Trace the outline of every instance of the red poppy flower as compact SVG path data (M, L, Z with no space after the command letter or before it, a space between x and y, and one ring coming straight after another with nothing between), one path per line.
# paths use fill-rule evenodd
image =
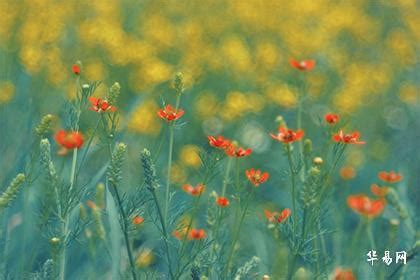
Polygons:
M375 195L379 197L385 197L388 193L390 189L388 188L390 187L383 186L385 187L381 187L376 184L372 184L371 187L371 192Z
M365 142L363 141L359 141L360 133L357 131L345 135L341 129L338 134L333 135L333 139L335 142L339 142L347 144L365 144Z
M72 72L76 75L80 75L81 71L81 69L79 65L77 64L73 64L72 67Z
M295 68L296 69L303 71L309 71L313 69L316 63L316 61L314 60L306 60L298 61L293 59L289 61L291 66Z
M275 217L278 217L279 213L277 212L272 212L268 210L265 209L264 212L266 219L267 217L268 222L272 223L276 222L277 218Z
M262 173L260 170L256 170L253 168L245 171L246 175L249 181L257 187L262 183L263 183L269 178L269 174L266 172Z
M216 200L216 204L221 207L225 207L229 206L230 202L229 201L226 197L218 197Z
M336 124L339 120L340 118L338 114L328 113L325 116L325 121L330 124L332 125Z
M281 126L280 125L278 134L276 135L270 133L271 137L274 139L284 143L290 143L292 142L301 140L304 134L304 131L302 130L293 131L293 130L285 128L286 127Z
M204 229L198 229L192 228L194 229L191 229L188 235L188 238L191 240L198 240L202 239L206 237L206 234Z
M277 218L277 222L280 223L281 223L288 219L288 218L291 214L291 210L289 208L285 208L280 214Z
M237 147L234 143L228 143L224 150L227 156L228 155L230 157L235 157L233 156L240 157L244 157L249 155L252 153L252 149L249 148L247 149L241 147Z
M336 269L334 273L333 280L356 280L356 278L353 273L351 269L347 269L337 268Z
M178 119L184 115L184 110L180 109L176 110L170 105L169 104L165 106L164 109L160 109L157 113L159 117L168 121L169 122L173 121Z
M372 218L374 218L382 213L385 207L386 203L387 202L383 199L378 199L374 200L363 194L358 194L360 195L352 195L347 198L347 203L350 208L356 213L371 219Z
M264 210L264 213L267 219L270 223L274 223L276 222L278 223L282 223L287 220L287 218L291 215L291 211L289 208L285 208L281 213L275 212L271 212L267 210Z
M218 136L217 138L212 136L207 136L210 145L216 148L220 148L223 149L227 147L230 143L230 141L222 136Z
M397 173L393 171L388 172L384 171L382 171L378 173L378 178L383 181L389 183L395 183L401 181L403 177L402 176L400 173Z
M252 149L248 148L249 149L245 149L241 147L239 147L236 151L235 153L236 157L242 157L250 155L252 153Z
M193 196L197 196L201 194L205 190L205 186L202 184L198 184L197 186L193 187L192 185L186 184L182 186L183 190L187 193Z
M71 131L59 130L55 135L55 139L58 144L67 149L73 149L80 148L83 144L84 140L82 134L79 132Z
M102 112L109 111L114 112L116 111L116 107L109 104L107 100L101 99L102 98L89 97L89 100L91 104L90 110L98 112Z
M144 222L144 218L140 216L135 216L132 220L133 225L137 225L136 226L140 225Z

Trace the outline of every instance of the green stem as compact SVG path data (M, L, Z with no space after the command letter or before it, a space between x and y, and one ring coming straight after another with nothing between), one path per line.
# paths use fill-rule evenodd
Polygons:
M124 237L126 247L130 265L131 269L132 277L135 280L137 279L136 270L134 262L134 260L132 252L128 235L128 232L127 217L123 208L122 202L119 194L118 189L113 183L112 185L114 188L115 196L118 207L122 217L122 221L121 225Z
M58 205L59 204L60 204L58 214L59 212L60 217L62 220L62 224L61 228L62 232L62 246L60 262L60 268L59 272L60 278L62 280L64 280L65 276L66 255L67 237L68 233L69 215L71 213L65 213L65 217L63 217L63 213L61 207L61 203L57 200ZM73 150L72 165L71 164L70 180L70 186L68 191L70 192L73 190L75 181L75 175L77 160L77 153L78 149L77 148ZM56 188L56 193L57 199L58 199L58 191Z
M226 171L224 177L222 189L222 193L221 196L225 197L227 186L229 181L229 177L232 165L233 158L229 156Z
M188 234L192 227L192 224L195 217L198 211L198 207L200 199L202 195L202 193L201 192L195 201L193 207L193 213L187 227L186 233L183 237L180 251L179 258L181 260L183 256L186 243ZM178 267L175 278L178 279L179 276L178 273L182 273L182 271L180 272Z
M375 250L376 248L376 246L373 234L372 225L371 221L367 221L367 228L366 226L368 236L369 238L370 245L372 250Z
M167 173L167 177L165 195L165 201L164 216L164 220L167 225L168 221L168 217L169 205L170 204L169 199L170 189L171 179L171 175L172 161L173 153L174 133L173 126L174 125L170 124L169 131L169 149L168 154Z
M240 218L239 223L235 232L234 238L231 246L226 264L223 275L224 275L223 279L228 279L227 277L228 275L232 259L235 248L235 246L239 238L241 227L243 223L245 217L252 197L254 192L255 192L255 187L252 186L251 192L249 192L248 197L247 196L245 207Z
M302 99L299 95L298 100L297 120L297 130L300 130L302 126ZM304 163L306 162L304 157L303 146L303 141L299 141L299 145L298 143L299 149L299 154L302 162ZM300 176L302 183L304 180L306 166L307 165L303 164L301 169Z
M296 252L295 253L294 251L293 256L289 263L288 270L287 279L291 280L295 269L296 261L298 256Z
M161 224L163 236L164 238L164 242L166 254L168 265L170 277L170 279L174 279L174 275L172 271L172 267L171 263L169 247L168 242L168 235L164 218L162 214L162 211L157 198L156 194L154 190L151 190L154 202L158 212L158 216Z
M214 244L213 242L211 258L212 260L216 252L216 245L217 247L216 240L218 239L220 228L222 217L223 209L220 207L218 210L216 226L214 232ZM227 186L229 181L229 177L232 165L233 159L234 158L230 157L228 159L226 170L224 177L221 196L225 198Z
M353 235L352 239L350 244L351 244L348 256L349 256L349 261L351 262L353 258L353 252L355 251L356 243L359 241L360 235L365 224L366 224L365 220L360 220Z
M286 144L287 153L289 165L291 179L292 191L292 205L293 225L293 232L295 236L297 234L296 229L297 221L296 202L296 190L295 174L292 156L291 152L291 148L290 144Z
M95 135L99 127L100 121L101 121L100 118L99 118L95 126L94 130L87 143L82 156L79 165L79 169L78 167L76 176L77 175L79 174L82 167L86 158L88 152L93 141Z

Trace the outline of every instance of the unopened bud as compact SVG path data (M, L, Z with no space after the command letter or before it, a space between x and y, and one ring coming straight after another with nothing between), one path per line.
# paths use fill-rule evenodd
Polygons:
M313 163L316 165L322 165L323 163L323 159L320 157L316 157L313 159Z
M52 237L50 240L51 245L55 245L54 246L59 244L60 242L60 238L56 237Z
M305 155L310 155L310 154L312 151L312 141L309 139L305 139L304 142L304 149L303 151Z
M98 207L102 209L104 209L105 205L105 186L103 183L99 183L96 187L96 194L95 201Z

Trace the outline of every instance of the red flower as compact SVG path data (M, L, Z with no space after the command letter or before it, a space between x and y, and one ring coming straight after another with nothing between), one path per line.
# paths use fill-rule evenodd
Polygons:
M257 187L262 183L263 183L269 178L269 174L266 172L262 173L260 170L256 170L253 168L245 171L246 175L249 181Z
M309 71L313 69L316 63L316 61L314 60L306 60L298 61L293 59L289 61L291 66L295 68L296 69L303 71Z
M330 124L332 125L336 124L339 120L340 118L338 114L327 113L325 116L325 121Z
M389 183L395 183L401 181L403 177L402 176L400 173L397 173L393 171L390 171L389 173L385 171L382 171L378 173L378 178L383 181Z
M73 64L72 67L72 72L76 75L80 75L81 71L81 69L79 65L77 64Z
M356 280L356 278L353 273L351 269L347 269L337 268L336 269L334 273L333 280Z
M277 222L280 223L281 223L288 219L288 218L291 214L291 210L289 208L285 208L280 214L277 218Z
M176 110L170 105L169 104L165 106L164 109L160 109L157 113L159 117L168 121L169 122L173 121L178 119L184 115L184 110L180 109Z
M292 142L301 140L304 134L304 131L302 130L293 131L293 130L285 128L286 127L281 126L280 125L278 134L276 135L270 133L271 137L274 139L284 143L290 143Z
M116 111L116 107L109 104L107 100L101 99L102 98L89 97L89 100L91 104L90 110L98 112L102 112L109 111L114 112Z
M252 149L248 148L249 149L245 149L241 147L239 147L236 151L235 153L236 157L242 157L250 155L252 153Z
M135 216L132 220L133 225L137 225L136 226L140 225L144 222L144 218L139 216Z
M216 204L221 207L225 207L229 206L229 202L230 203L228 199L225 197L218 197L216 200Z
M82 134L79 132L71 131L59 130L55 135L55 139L58 144L67 149L73 149L80 148L83 144L84 140Z
M276 222L280 224L287 220L287 218L291 215L291 211L289 208L285 208L281 213L275 212L271 212L267 210L264 210L264 213L267 219L270 223L274 223Z
M206 237L206 234L204 229L196 229L194 228L189 232L188 237L191 240L198 240L202 239Z
M252 149L249 148L247 149L241 147L237 147L234 143L228 143L224 150L227 156L228 155L230 157L235 157L233 156L240 157L244 157L249 155L252 153Z
M386 203L387 202L383 199L378 199L374 200L363 194L358 194L360 195L352 195L347 198L347 203L350 208L356 213L371 219L374 218L382 213L385 207Z
M333 139L335 142L339 142L347 144L365 144L365 142L363 141L359 141L360 133L357 131L354 132L349 134L344 134L342 130L340 130L338 134L333 135Z
M264 212L266 219L267 217L268 222L272 223L276 222L277 219L275 218L280 214L277 212L272 212L268 210L265 209Z
M217 138L212 136L207 136L210 145L216 148L220 148L223 149L227 147L230 143L230 141L222 136L218 136Z
M379 197L385 197L388 193L390 189L391 188L384 186L385 187L381 187L376 184L372 184L371 187L371 192L375 195Z
M205 186L202 184L198 184L197 186L193 187L192 185L186 184L182 186L183 190L187 193L193 196L197 196L201 194L205 190Z

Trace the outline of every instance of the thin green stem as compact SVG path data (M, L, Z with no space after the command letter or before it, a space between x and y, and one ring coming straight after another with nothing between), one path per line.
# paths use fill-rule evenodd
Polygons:
M249 192L248 197L247 196L245 207L243 211L236 229L232 244L229 253L226 263L226 265L222 274L224 275L223 279L229 279L227 278L232 260L233 255L237 241L238 241L242 225L245 217L252 197L255 191L255 187L252 186L251 192Z
M228 160L226 170L224 177L222 189L222 194L220 195L224 197L226 195L226 191L229 180L229 177L232 165L233 158L231 157L229 157Z
M76 176L79 174L82 167L86 159L87 154L93 141L95 135L99 127L100 121L101 121L100 118L99 118L95 126L94 130L87 143L82 156L79 164L79 168L77 170Z
M366 222L365 220L360 220L356 228L350 243L351 244L348 256L349 256L347 260L352 261L353 257L353 252L356 251L355 248L356 244L359 240L360 239L360 235L364 226L365 226Z
M292 257L290 261L289 260L288 270L287 279L291 280L294 273L297 259L298 256L296 252L294 252Z
M216 225L214 232L214 242L212 248L211 260L214 256L216 252L216 246L217 248L216 240L218 239L220 228L222 218L223 210L221 207L218 210ZM227 186L229 181L229 177L231 170L233 159L232 157L228 157L227 167L226 167L223 181L222 192L221 196L225 198Z
M290 144L286 144L287 154L290 172L292 190L292 205L293 225L293 231L295 235L297 234L296 229L297 222L296 195L296 183L294 166L291 152L291 148Z
M69 218L69 214L71 213L65 213L65 217L63 217L63 213L61 208L61 203L57 200L57 202L60 206L59 207L59 211L60 219L62 219L62 246L60 262L60 268L59 272L60 278L62 280L64 280L65 276L66 254L67 238L68 232ZM73 190L75 181L75 175L77 160L77 154L78 149L77 148L73 150L72 165L71 164L70 180L70 186L68 191L70 192ZM58 199L58 191L56 188L56 193L57 199Z
M183 256L186 244L188 234L190 231L192 227L193 221L198 211L198 207L202 194L201 192L195 201L193 207L193 213L190 219L187 227L186 234L183 236L181 246L179 257L180 259L181 260ZM178 267L175 278L178 279L179 276L178 273L183 273L181 272L183 271L179 272L179 267Z
M114 184L111 185L114 187L114 191L117 204L122 217L122 221L121 225L124 237L126 247L130 265L132 276L133 279L136 280L137 278L135 265L131 247L128 235L128 230L127 217L123 207L121 199L119 194L118 189Z
M169 203L170 205L169 198L170 191L171 177L172 162L173 156L174 135L174 128L172 124L170 124L169 131L169 149L168 154L167 173L167 177L165 193L165 201L164 216L164 220L166 224L168 223L168 219Z
M372 222L368 220L366 228L367 229L367 233L369 238L370 245L372 250L375 250L376 248L376 246L373 234L372 226Z
M151 190L151 191L156 208L157 208L159 220L161 224L164 241L165 248L167 261L168 262L168 266L170 277L170 279L174 279L174 275L172 271L172 268L170 254L168 240L168 235L164 218L162 214L162 211L157 198L156 194L154 190Z
M302 126L302 97L300 96L299 95L298 99L297 120L297 130L300 130ZM301 159L302 162L304 163L306 162L304 157L303 146L303 141L299 141L298 145L299 147L299 155ZM302 166L300 174L301 181L303 182L304 180L306 165L302 165Z

